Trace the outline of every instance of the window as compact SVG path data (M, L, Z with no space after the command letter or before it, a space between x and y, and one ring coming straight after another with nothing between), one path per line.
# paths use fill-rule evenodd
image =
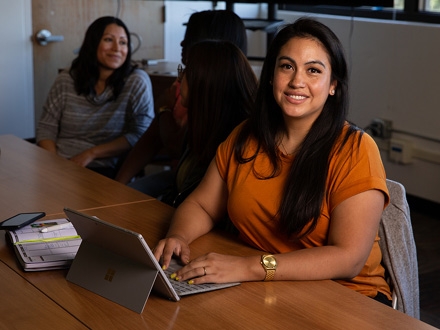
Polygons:
M424 10L430 12L436 12L440 13L440 0L425 0L421 2L425 3L423 5Z
M394 0L394 7L373 7L369 6L359 7L340 6L328 5L319 5L313 6L305 4L303 0L295 3L304 3L302 4L292 4L296 1L292 0L291 4L279 4L277 9L284 10L288 10L335 15L362 17L396 20L402 21L421 22L427 23L440 24L440 0ZM290 2L289 0L285 2Z
M404 0L394 0L394 8L396 9L403 10L404 8Z

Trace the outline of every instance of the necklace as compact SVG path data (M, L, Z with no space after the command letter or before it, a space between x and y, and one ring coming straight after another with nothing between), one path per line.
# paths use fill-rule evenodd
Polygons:
M291 153L287 152L287 150L284 145L282 139L281 141L281 145L284 151L284 154L288 156L290 156L294 154L294 152Z

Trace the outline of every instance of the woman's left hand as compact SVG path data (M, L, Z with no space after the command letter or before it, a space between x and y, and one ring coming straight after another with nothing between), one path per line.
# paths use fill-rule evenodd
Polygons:
M217 283L242 282L256 280L261 280L261 278L253 278L251 267L257 265L261 270L262 274L265 272L259 263L260 256L242 257L213 253L209 253L193 260L175 273L172 278L179 281L189 281L190 284ZM260 276L264 278L264 274Z

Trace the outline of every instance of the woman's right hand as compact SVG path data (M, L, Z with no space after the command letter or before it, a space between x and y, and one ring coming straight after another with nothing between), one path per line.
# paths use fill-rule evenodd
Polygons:
M189 263L190 259L190 252L189 245L183 237L179 235L171 235L164 239L160 240L156 246L153 251L155 257L158 262L162 259L162 267L164 270L167 269L173 256L180 257L181 262L185 265Z
M85 151L70 158L71 161L82 167L85 167L92 162L95 158L94 153L92 150L92 148L86 150Z

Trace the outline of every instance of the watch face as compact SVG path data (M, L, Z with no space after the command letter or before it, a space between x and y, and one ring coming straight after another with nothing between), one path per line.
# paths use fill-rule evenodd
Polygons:
M264 256L263 262L266 267L270 269L276 268L277 264L276 259L272 256L266 256L265 258Z

